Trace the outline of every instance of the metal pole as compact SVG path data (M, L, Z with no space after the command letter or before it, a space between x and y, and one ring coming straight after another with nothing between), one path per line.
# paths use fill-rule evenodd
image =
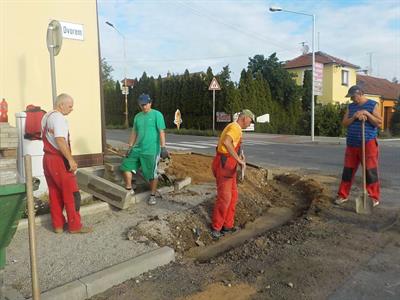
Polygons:
M215 131L215 89L213 89L213 134Z
M125 128L129 128L128 115L128 101L127 96L128 96L127 92L128 90L127 83L126 64L126 47L125 38L122 34L123 39L124 55L124 80L125 104Z
M311 111L311 141L314 142L314 123L315 105L314 97L315 90L314 92L315 84L315 77L314 79L315 71L315 14L312 15L313 20L312 31L312 82Z
M52 91L53 105L54 107L55 103L57 95L56 88L56 77L55 68L54 49L54 40L52 40L52 42L50 54L50 58L51 74ZM53 35L52 36L53 38Z
M28 218L29 240L30 256L31 268L32 290L32 299L36 300L40 299L40 292L38 280L36 258L36 249L35 226L35 218L34 203L33 194L32 171L32 163L30 155L25 155L24 159L26 182L27 205L28 211Z

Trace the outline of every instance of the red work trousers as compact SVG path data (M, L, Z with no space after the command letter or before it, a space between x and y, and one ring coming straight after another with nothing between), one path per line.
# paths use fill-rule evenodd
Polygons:
M216 178L217 190L217 198L214 207L212 219L212 226L214 230L220 231L222 227L227 228L232 228L234 225L234 217L238 196L236 175L237 161L232 157L217 153L212 164L212 169L213 173Z
M368 195L376 201L379 201L380 197L380 184L378 176L378 159L379 153L378 144L375 138L374 140L367 141L365 146L366 158L366 186ZM341 183L339 187L338 196L342 198L348 198L352 184L354 180L354 177L358 167L362 161L362 147L357 147L347 146L345 154L344 166Z
M67 170L62 156L58 154L54 154L44 153L43 163L44 173L48 185L50 204L50 211L53 228L62 228L66 222L63 213L63 209L65 208L68 221L68 231L74 231L79 230L82 226L78 207L76 207L75 202L74 193L79 193L75 175Z

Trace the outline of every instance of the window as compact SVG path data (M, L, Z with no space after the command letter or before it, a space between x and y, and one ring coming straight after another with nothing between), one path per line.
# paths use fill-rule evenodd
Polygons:
M349 84L349 71L345 70L343 70L341 71L342 85L348 86Z

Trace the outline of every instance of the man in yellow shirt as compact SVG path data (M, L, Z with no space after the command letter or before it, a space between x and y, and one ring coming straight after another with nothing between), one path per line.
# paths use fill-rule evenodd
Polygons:
M238 197L236 175L237 164L245 168L245 157L240 154L240 149L242 137L242 129L247 128L255 119L254 115L249 109L244 109L239 115L237 121L231 123L225 127L219 139L216 155L212 163L212 170L216 179L217 189L217 198L214 207L212 219L212 230L211 234L213 238L217 239L227 232L234 231L234 218L236 205Z

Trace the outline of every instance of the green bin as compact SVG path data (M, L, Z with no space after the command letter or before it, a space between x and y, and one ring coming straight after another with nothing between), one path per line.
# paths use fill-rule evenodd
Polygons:
M10 243L15 233L20 219L25 209L26 203L26 184L11 184L0 186L0 271L4 269L6 260L5 254L6 248Z

